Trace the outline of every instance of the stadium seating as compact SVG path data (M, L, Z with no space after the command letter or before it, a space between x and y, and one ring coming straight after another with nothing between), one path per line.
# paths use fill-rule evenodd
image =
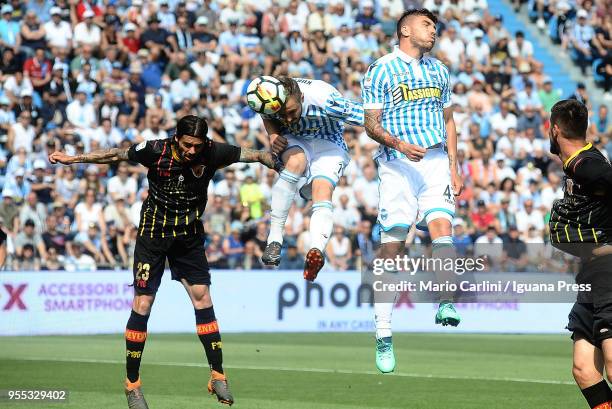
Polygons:
M200 7L197 2L109 2L105 8L97 2L81 0L62 9L49 2L13 2L1 7L0 112L0 227L8 234L6 270L60 269L87 270L129 267L140 209L147 195L146 172L137 166L52 166L45 157L57 148L72 153L119 146L172 136L177 117L193 113L208 119L211 138L245 147L266 149L270 146L260 118L247 108L243 94L250 78L259 74L311 76L331 82L349 98L360 100L360 80L369 63L392 50L396 18L404 11L400 0L350 2L341 0L258 2L214 0ZM496 235L505 240L511 223L519 227L521 240L531 244L547 241L546 223L551 202L562 195L560 184L562 170L558 160L548 154L548 110L552 103L573 93L575 86L548 52L537 44L503 0L458 2L426 0L422 3L440 17L438 44L433 53L450 67L454 90L453 101L459 136L459 157L466 188L458 199L455 226L464 226L458 242L473 244L487 232L480 222L489 215ZM208 208L203 220L208 234L208 254L212 266L257 269L267 235L270 192L276 176L258 165L240 164L219 172L211 185ZM334 194L335 220L343 229L331 242L330 252L339 251L346 237L351 241L350 252L327 264L329 269L354 268L369 258L379 236L376 221L376 171L371 156L377 145L359 128L348 128L345 134L353 158ZM286 232L288 247L284 268L298 268L308 244L309 204L297 198L288 218ZM612 153L608 112L589 129L589 136L609 157ZM610 84L609 75L600 66L610 58L602 55L587 66L601 85ZM559 11L550 8L549 32L554 39L559 32ZM478 32L489 50L484 56L475 51ZM570 52L569 27L558 38ZM588 11L592 22L601 21L599 9ZM427 233L419 232L415 240L428 244ZM257 186L244 187L249 175ZM526 32L524 40L516 39L518 31ZM589 107L596 118L599 107ZM531 7L536 22L541 16Z

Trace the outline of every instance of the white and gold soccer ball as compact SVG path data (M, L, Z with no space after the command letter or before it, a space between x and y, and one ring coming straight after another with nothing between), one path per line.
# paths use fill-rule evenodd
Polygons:
M269 115L275 114L281 109L285 102L287 97L287 93L285 88L281 82L275 78L270 76L262 76L254 78L247 88L246 96L248 105L254 111L260 114Z

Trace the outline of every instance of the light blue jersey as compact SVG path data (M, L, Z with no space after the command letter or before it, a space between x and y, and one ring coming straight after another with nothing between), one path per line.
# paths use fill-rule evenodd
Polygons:
M370 65L362 81L363 109L382 109L382 127L392 135L406 142L427 148L446 141L446 131L443 110L451 105L450 77L447 67L436 59L425 56L418 60L411 57L396 47L393 52L382 57ZM377 156L378 160L391 160L405 156L397 151L381 145Z
M283 134L289 134L296 138L308 140L321 139L330 141L348 151L348 149L343 137L345 124L364 126L364 115L363 106L342 96L333 86L323 81L307 79L295 78L303 95L302 112L300 121L294 125L290 127L280 121L281 129ZM268 118L278 120L275 115Z

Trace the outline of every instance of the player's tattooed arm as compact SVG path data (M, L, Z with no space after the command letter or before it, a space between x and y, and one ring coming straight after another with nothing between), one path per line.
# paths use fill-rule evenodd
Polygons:
M463 189L463 180L459 172L459 168L457 158L457 138L456 127L454 121L452 108L448 108L444 109L444 118L446 127L447 139L447 145L452 188L453 192L456 196L460 195Z
M279 171L281 166L279 161L277 155L273 153L260 150L254 150L246 148L241 148L239 162L257 162L261 163L267 167L275 170Z
M59 163L67 165L77 163L109 164L128 160L128 149L120 148L111 148L113 149L98 150L88 153L72 156L60 151L56 151L49 155L49 160L51 164Z
M382 125L382 110L378 109L365 109L364 126L369 137L381 144L396 150L406 155L411 161L418 161L423 158L426 151L427 150L417 145L410 144L395 137L385 130Z

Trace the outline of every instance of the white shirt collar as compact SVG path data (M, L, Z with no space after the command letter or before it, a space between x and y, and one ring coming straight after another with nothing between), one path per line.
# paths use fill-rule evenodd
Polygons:
M422 57L418 60L412 57L404 52L396 45L394 48L394 52L396 56L404 61L409 64L413 63L419 63L423 61L423 57Z

